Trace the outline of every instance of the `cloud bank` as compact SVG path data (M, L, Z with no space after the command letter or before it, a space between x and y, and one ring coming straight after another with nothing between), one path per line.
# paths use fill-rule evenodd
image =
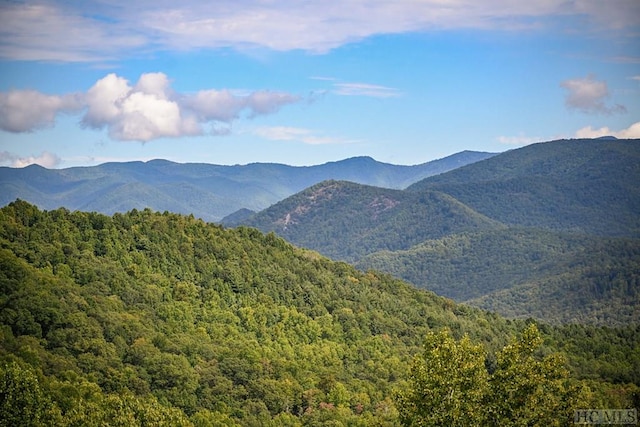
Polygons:
M605 105L605 101L610 95L606 82L597 80L594 76L590 75L586 77L562 81L560 86L566 90L565 104L567 108L580 111L584 113L609 115L617 113L624 113L628 110L622 105L618 104L611 106Z
M257 46L279 51L300 50L323 52L375 35L451 29L512 30L539 28L558 24L557 16L577 18L566 21L570 31L589 31L597 24L610 30L620 30L640 24L640 3L636 0L616 0L615 5L599 0L550 0L529 2L508 0L402 0L396 1L374 0L314 0L308 1L220 0L209 2L194 0L171 2L163 0L115 0L91 2L70 2L61 0L0 2L0 58L24 60L89 61L107 60L152 50L186 50L228 47L239 49ZM584 17L589 19L588 25L584 25Z
M516 136L499 136L497 139L499 143L507 145L523 146L542 141L544 138L537 137L533 137L527 136L522 133Z
M148 141L159 138L225 133L233 121L245 114L249 117L275 113L282 107L300 101L298 96L283 92L261 90L238 95L228 90L204 90L191 94L179 94L171 88L169 77L162 73L149 73L141 75L135 86L124 78L112 73L99 80L85 93L59 96L46 95L32 90L14 91L0 94L0 129L15 133L26 132L53 125L57 114L82 112L81 125L94 129L106 129L112 139L124 141Z

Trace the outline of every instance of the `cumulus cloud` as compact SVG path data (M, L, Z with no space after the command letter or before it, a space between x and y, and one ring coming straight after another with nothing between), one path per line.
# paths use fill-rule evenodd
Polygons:
M271 127L259 127L252 132L256 135L269 140L280 141L296 141L311 145L340 144L355 143L355 140L349 140L342 138L318 135L317 133L312 130L303 128L280 126L275 126Z
M118 140L148 141L159 138L205 134L204 126L209 126L212 134L228 133L231 122L245 113L249 117L274 113L284 106L300 101L300 97L284 92L260 90L241 94L226 90L203 90L195 93L181 94L173 90L168 76L162 73L143 73L135 85L131 85L127 79L112 73L97 81L86 93L57 96L46 95L33 90L15 91L0 94L0 129L11 132L26 132L54 124L56 115L61 112L84 112L81 122L86 128L101 129L106 128L111 138Z
M173 2L150 0L115 0L96 2L70 2L62 0L50 0L46 2L0 2L0 56L11 59L29 60L102 61L153 49L189 50L228 47L240 49L256 46L282 51L298 49L317 52L324 52L354 41L381 34L395 34L418 31L449 29L513 29L543 27L546 22L558 24L557 17L588 17L592 23L597 23L610 29L621 29L640 24L640 3L636 0L617 0L614 6L600 0L568 1L564 0L526 1L500 0L466 0L452 1L434 0L408 1L356 0L275 1L252 0L219 0L211 2L192 0ZM573 30L589 31L593 25L579 25L567 19Z
M70 113L78 111L83 107L81 95L74 94L60 96L48 95L32 90L14 90L7 93L0 93L0 129L12 132L26 132L40 128L51 126L54 124L56 115L62 112Z
M47 168L54 168L60 165L61 159L56 155L47 151L43 152L38 156L21 157L6 151L2 151L0 154L0 165L14 167L24 167L33 164L38 164Z
M588 77L566 80L559 85L567 91L565 100L565 104L568 108L580 111L585 113L602 114L610 115L616 113L625 113L626 109L623 105L617 104L613 106L609 106L605 105L605 101L610 95L606 81L598 81L593 75L586 76Z
M87 112L82 121L84 125L94 128L108 128L109 135L114 139L121 140L128 140L147 141L163 137L173 137L202 134L202 130L200 124L194 116L183 110L176 100L170 98L174 95L170 89L168 77L162 73L150 73L142 75L135 86L131 87L126 79L110 74L97 82L87 93Z
M582 128L577 131L575 136L578 138L596 138L604 136L613 136L622 139L640 139L640 122L637 122L628 127L628 128L616 131L607 127L603 127L595 129L590 126Z

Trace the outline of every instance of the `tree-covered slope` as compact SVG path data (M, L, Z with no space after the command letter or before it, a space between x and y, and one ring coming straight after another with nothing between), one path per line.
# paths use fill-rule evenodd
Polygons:
M451 233L500 227L499 223L475 212L449 196L438 192L423 192L419 194L362 185L344 181L325 181L286 199L243 221L244 224L256 227L265 232L273 231L299 246L311 248L333 258L351 261L357 260L367 254L381 250L395 250L406 249L427 239L441 237Z
M487 367L496 362L491 355L524 327L524 322L512 321L452 302L376 272L365 273L307 250L295 248L273 234L266 235L250 228L226 229L189 217L146 210L108 216L64 210L42 211L19 200L0 210L0 418L3 422L19 419L26 425L293 425L398 425L399 418L392 397L395 389L403 389L410 359L418 352L428 331L448 328L457 340L464 334L487 350ZM640 382L637 329L600 329L577 326L573 330L542 327L546 353L564 346L574 380L582 378L597 382L580 382L595 393L587 404L626 405ZM596 350L605 342L615 360Z
M371 268L391 273L398 277L442 295L512 317L533 317L555 322L576 322L613 325L640 324L640 240L628 238L607 238L512 227L503 229L459 234L427 241L405 251L387 251L371 254L356 264L363 269Z
M557 230L572 231L609 236L640 236L640 153L640 140L564 140L535 144L507 152L481 162L423 180L409 187L407 191L441 191L452 196L484 215L507 224L541 227Z
M246 228L227 230L189 217L140 211L112 217L64 210L45 212L19 201L0 210L1 359L21 359L75 393L81 393L86 381L98 385L104 393L129 391L138 396L154 395L162 405L177 407L189 415L205 410L239 420L258 420L284 414L308 417L308 421L327 415L326 406L346 408L341 412L362 420L385 417L393 385L403 376L407 362L430 326L446 326L498 345L513 327L506 321L471 310L460 310L451 302L379 274L364 274L345 264L333 262L312 252L294 248L277 237ZM485 328L475 326L479 318L484 318Z
M341 179L389 188L404 188L423 178L491 157L491 153L465 151L435 161L413 166L395 165L379 162L367 157L359 157L307 167L296 167L279 164L259 163L229 166L206 164L182 164L161 160L144 162L107 163L93 167L79 167L64 169L46 169L37 165L20 168L0 167L0 207L20 197L44 209L63 207L72 210L95 211L110 214L136 209L150 208L156 211L167 211L194 215L209 221L217 221L240 209L260 210L307 187L327 179Z

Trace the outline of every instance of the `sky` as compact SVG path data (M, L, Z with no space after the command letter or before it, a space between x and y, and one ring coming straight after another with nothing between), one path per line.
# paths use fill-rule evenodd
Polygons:
M465 150L500 152L541 141L611 135L620 138L640 138L640 0L223 0L207 1L127 0L46 0L38 1L0 0L0 166L21 167L36 163L49 168L88 166L115 161L144 161L160 158L182 163L244 164L267 161L299 166L320 164L356 156L370 156L381 162L410 165L423 163Z

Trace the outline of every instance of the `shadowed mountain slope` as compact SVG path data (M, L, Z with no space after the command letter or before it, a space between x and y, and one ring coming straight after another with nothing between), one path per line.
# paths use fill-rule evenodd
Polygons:
M381 251L363 258L356 264L359 268L385 271L419 286L448 297L512 317L533 317L561 323L588 323L608 325L640 324L640 239L602 237L554 232L546 230L511 227L502 229L458 234L427 241L404 251Z

